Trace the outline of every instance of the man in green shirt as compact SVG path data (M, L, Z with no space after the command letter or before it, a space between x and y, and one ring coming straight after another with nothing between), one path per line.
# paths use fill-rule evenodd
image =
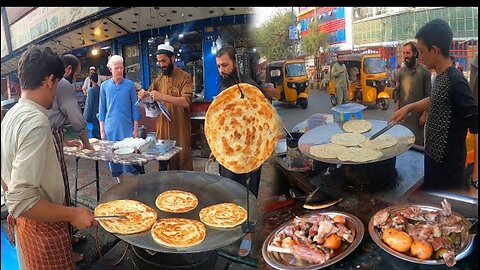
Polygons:
M347 102L348 100L348 75L346 70L346 66L344 64L343 55L339 54L337 54L337 61L332 67L332 69L331 74L335 81L335 93L337 101L337 105L339 105Z

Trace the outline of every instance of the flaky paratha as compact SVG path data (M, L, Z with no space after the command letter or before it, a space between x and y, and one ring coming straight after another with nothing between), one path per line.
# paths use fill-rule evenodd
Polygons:
M222 203L203 208L199 214L201 221L207 225L212 227L223 228L232 228L237 226L243 223L247 218L247 211L242 207L236 204L232 203Z
M163 219L160 219L152 226L151 233L154 240L158 243L165 246L172 247L190 247L196 245L200 243L205 239L206 233L206 229L204 225L200 222L196 220L181 218L167 218Z
M363 133L369 131L371 128L372 127L370 122L366 120L360 120L355 119L345 122L342 126L342 127L345 132L356 133Z
M378 159L379 158L383 156L382 151L366 148L350 147L343 151L338 154L338 159L342 161L347 161L356 162L360 163Z
M331 159L338 158L338 156L339 152L344 151L348 149L344 146L331 143L327 143L329 144L315 145L310 148L310 154L316 157L321 158L333 158Z
M281 121L275 109L258 88L249 84L243 83L238 84L242 90L244 97L242 98L237 84L228 88L223 91L216 97L207 110L205 122L205 135L213 155L222 166L235 173L247 173L255 170L273 153L280 134Z
M132 200L116 200L100 204L96 207L94 212L95 216L104 216L117 215L126 216L126 219L115 218L109 219L102 219L98 220L104 229L112 233L125 234L133 234L149 230L157 219L157 214L155 210L144 204L138 201Z
M198 204L198 198L192 193L184 191L178 190L169 190L162 193L157 197L155 202L157 207L161 210L166 212L177 213L184 213L192 210L196 208Z
M331 138L331 142L338 145L341 145L349 147L352 146L356 146L365 141L367 139L364 135L356 133L340 133L338 134L334 134Z
M369 139L359 145L363 148L367 148L379 150L391 147L397 144L398 142L397 138L391 135L387 134L381 134L380 136L376 137L373 141Z

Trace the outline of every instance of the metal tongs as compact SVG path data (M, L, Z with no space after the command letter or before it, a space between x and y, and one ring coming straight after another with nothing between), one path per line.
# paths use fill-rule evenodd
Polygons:
M107 215L103 216L94 216L95 219L127 219L127 217L122 215Z
M239 87L239 82L236 76L233 76L233 77L235 80L237 86L240 92L240 98L243 99L245 97L243 92L240 86Z
M368 139L373 140L390 129L397 124L393 121L385 127L380 130L374 134ZM405 118L404 121L413 114L410 111Z

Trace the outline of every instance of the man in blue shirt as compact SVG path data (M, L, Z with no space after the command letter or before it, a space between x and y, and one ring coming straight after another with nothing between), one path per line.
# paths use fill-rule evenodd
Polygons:
M99 115L101 140L120 141L129 137L139 137L139 132L138 125L140 118L140 114L138 108L135 104L137 100L137 95L132 81L123 77L124 66L124 62L122 57L118 55L114 55L109 58L107 66L110 70L112 74L112 78L102 83L100 90ZM122 172L129 172L135 174L139 174L139 168L136 166L130 166L109 162L108 164L113 176L117 178L120 183L123 179Z

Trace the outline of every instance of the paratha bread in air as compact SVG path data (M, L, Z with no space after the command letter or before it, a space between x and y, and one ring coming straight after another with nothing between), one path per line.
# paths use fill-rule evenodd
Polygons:
M258 168L273 152L280 135L281 121L275 109L272 105L259 89L249 84L243 83L238 84L244 94L244 98L242 98L237 84L224 90L216 97L207 110L205 122L205 135L213 155L220 164L229 170L238 174L251 172Z
M358 146L358 145L366 140L366 138L364 135L356 133L341 133L337 134L334 134L331 138L331 142L338 145L341 145L349 147L352 146Z
M334 159L339 157L338 156L339 152L344 151L348 148L344 146L331 143L327 143L329 144L315 145L310 148L310 154L319 158L330 158Z
M127 217L125 218L99 219L98 221L104 229L111 233L126 234L132 234L142 232L150 229L157 219L157 212L148 206L138 201L132 200L116 200L104 203L97 206L94 211L95 216L104 216L119 215Z
M369 139L359 145L363 148L367 148L379 150L391 147L397 144L398 141L397 138L391 135L387 134L381 134L380 136L376 137L373 141Z
M232 203L222 203L203 208L199 214L200 220L204 223L209 226L221 228L232 228L243 223L247 218L247 211L242 207L236 204Z
M342 126L342 127L345 132L356 133L363 133L369 131L371 128L372 127L370 122L366 120L360 120L355 119L345 122Z
M378 159L379 158L383 156L382 151L366 148L350 147L343 151L338 154L338 159L342 161L347 161L356 162L360 163Z
M204 225L199 221L190 219L182 218L163 218L165 219L160 219L153 225L151 230L151 234L154 240L158 243L165 246L172 247L190 247L196 245L200 243L205 239L206 233L206 229Z

